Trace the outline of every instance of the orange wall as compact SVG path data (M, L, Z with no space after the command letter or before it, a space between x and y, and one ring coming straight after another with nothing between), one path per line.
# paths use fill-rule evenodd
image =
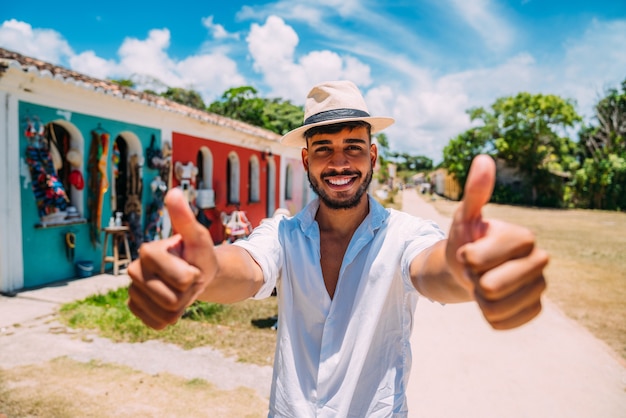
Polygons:
M215 208L205 210L205 214L212 222L210 230L215 242L219 243L224 239L220 216L221 212L231 213L236 207L227 204L227 166L228 154L233 151L238 154L240 165L240 210L243 210L254 227L258 226L262 219L272 215L267 213L267 175L268 163L261 155L261 151L251 149L231 144L223 143L174 132L172 139L172 168L178 160L184 164L192 161L195 166L197 159L197 154L202 146L209 148L213 156L213 182L212 187L215 192ZM248 196L249 160L254 154L258 157L260 164L260 202L249 203ZM279 208L280 186L280 156L273 155L276 167L275 186L275 207ZM172 187L176 187L180 184L173 174Z

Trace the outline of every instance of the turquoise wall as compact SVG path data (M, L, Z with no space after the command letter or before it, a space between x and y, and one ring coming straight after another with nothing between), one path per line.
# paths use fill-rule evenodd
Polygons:
M75 262L80 261L91 261L94 266L94 274L99 274L103 252L102 244L104 239L104 233L100 232L100 244L94 247L91 242L88 223L71 225L50 226L43 228L35 227L40 222L35 197L30 183L26 185L26 178L22 172L20 176L23 251L24 269L24 287L28 288L40 286L59 281L76 278ZM161 131L153 128L106 119L91 115L69 112L63 109L52 108L20 101L19 106L20 142L18 159L25 162L25 152L28 142L25 132L27 121L37 118L44 124L61 120L71 123L82 135L84 140L83 165L84 169L83 174L85 184L83 206L78 211L87 218L88 214L87 204L88 198L87 186L89 181L87 165L92 131L100 127L110 134L108 154L107 177L110 183L112 172L111 157L114 140L123 132L131 132L139 138L144 158L152 136L155 136L157 145L161 145ZM150 184L158 172L149 168L145 163L143 167L142 214L142 228L145 228L146 209L152 200ZM111 188L104 194L101 225L106 227L112 214L111 203ZM76 237L76 247L73 261L69 260L66 253L65 235L72 231ZM111 270L111 264L107 264L107 270Z

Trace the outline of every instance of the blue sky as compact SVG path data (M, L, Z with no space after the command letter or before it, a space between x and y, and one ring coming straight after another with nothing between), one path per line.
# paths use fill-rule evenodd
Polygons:
M265 97L280 97L301 105L311 85L324 80L351 79L363 90L371 114L395 117L397 123L386 131L393 150L428 156L438 163L448 141L471 126L465 110L477 106L490 106L497 98L522 92L556 94L576 101L579 114L590 117L593 105L608 87L618 87L626 77L626 1L618 0L403 0L399 1L367 0L187 1L126 1L90 2L67 0L60 2L45 1L7 2L0 10L0 46L100 78L134 78L141 88L185 87L199 91L208 105L230 87L252 84Z

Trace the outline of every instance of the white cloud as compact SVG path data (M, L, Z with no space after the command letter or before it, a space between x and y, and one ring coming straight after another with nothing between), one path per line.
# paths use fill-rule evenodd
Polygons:
M389 114L389 109L398 122L387 131L393 148L421 154L440 162L443 148L449 140L472 126L465 110L478 106L489 107L497 98L515 95L520 92L529 92L533 94L555 94L565 99L576 100L578 113L589 119L593 111L593 106L604 94L606 87L617 87L626 77L626 55L622 53L626 31L626 21L618 20L605 22L594 20L579 36L565 41L563 50L555 52L551 62L538 61L530 52L524 52L510 58L495 66L469 69L458 72L435 76L425 69L414 68L416 76L406 79L407 85L402 90L376 89L385 91L385 95L368 93L368 99L373 98L385 105L379 107L371 106L372 114Z
M255 7L249 6L244 6L237 12L236 17L239 20L252 20L261 21L273 15L279 16L283 19L301 21L313 26L320 24L324 19L324 11L317 5L312 5L308 2L288 1L280 1L278 2Z
M228 88L245 84L245 79L239 74L236 62L218 50L212 53L194 55L179 61L172 59L167 53L170 43L170 32L166 29L154 29L149 32L147 39L143 40L132 38L126 38L118 51L121 59L119 66L122 73L130 75L135 74L140 75L147 79L145 83L139 82L137 86L140 90L146 88L156 89L153 78L170 87L178 87L196 90L200 93L207 104L216 99Z
M252 23L249 35L246 40L248 43L248 48L254 60L254 68L258 71L263 72L267 72L271 71L273 67L280 67L293 63L294 52L299 40L297 33L279 17L275 16L269 16L264 25Z
M114 78L115 75L119 73L118 66L114 60L106 60L97 56L94 51L86 51L80 54L75 55L69 58L70 67L75 71L92 76L93 77L103 79L110 78Z
M239 39L239 33L231 33L227 32L223 25L214 23L214 16L209 16L201 19L203 25L209 30L214 39L218 40L231 38L232 39Z
M219 54L198 55L186 58L176 64L176 72L184 82L183 88L190 88L201 93L207 105L221 96L223 92L229 88L248 84L243 76L238 73L236 62L224 55Z
M499 97L516 94L520 91L528 91L539 92L534 85L540 77L533 58L527 54L521 54L495 67L469 70L461 72L442 75L436 75L427 69L413 66L413 77L405 78L403 83L376 87L367 92L366 99L372 114L392 116L397 122L387 130L388 138L393 149L400 150L429 157L436 163L441 162L443 148L451 139L469 128L471 124L466 111L471 107L480 106L488 107Z
M169 46L170 40L170 33L168 29L154 29L149 32L147 39L141 40L134 38L126 38L118 51L120 58L120 68L123 73L128 74L139 74L151 76L170 86L179 86L184 82L175 72L175 63L168 55L166 50Z
M503 17L495 14L494 11L498 9L497 5L491 0L475 0L471 1L463 0L449 0L449 3L474 31L476 31L483 40L487 47L495 51L504 51L512 44L515 35L510 22L505 21Z
M174 87L190 88L199 92L207 103L217 99L227 88L248 84L245 79L238 71L236 62L227 56L225 51L214 47L211 52L191 56L181 60L175 60L170 57L167 51L170 45L170 31L166 29L152 29L146 39L126 38L118 50L119 60L100 58L95 52L90 50L75 54L69 45L57 31L46 29L33 29L29 24L13 20L4 21L0 28L0 45L5 48L58 65L65 65L78 72L101 79L114 78L131 78L136 84L138 90L149 89L162 92L167 86Z
M371 90L367 97L369 103L376 97L387 107L386 114L380 105L372 106L372 113L390 115L396 119L396 124L389 128L388 135L392 148L426 156L438 162L440 158L442 148L450 139L469 127L469 119L465 112L468 105L468 99L467 95L460 86L443 78L426 80L409 87L402 91L390 91L382 88L382 98L379 89L373 97Z
M27 23L13 19L2 22L0 29L0 45L4 48L59 65L65 65L65 59L73 55L72 49L62 35L55 31L50 29L33 29L31 25Z
M297 104L303 103L306 95L311 86L321 81L344 79L348 78L361 85L371 84L370 67L354 57L340 55L335 52L327 50L312 51L296 60L295 51L299 41L299 37L293 28L285 23L283 19L276 16L270 16L263 25L253 23L247 40L249 51L252 57L254 69L261 74L265 82L271 89L269 96L288 99Z
M562 92L577 99L580 112L589 115L598 99L604 96L606 88L617 88L626 78L626 55L624 51L626 40L626 20L601 21L593 20L578 39L570 39L565 44L565 57L563 67L558 74L562 81Z

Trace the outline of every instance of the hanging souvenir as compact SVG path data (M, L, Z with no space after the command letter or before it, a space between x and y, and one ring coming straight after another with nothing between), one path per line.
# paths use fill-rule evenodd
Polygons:
M77 190L83 190L84 186L84 179L82 174L79 170L73 169L75 170L72 170L69 176L69 180L70 184L74 186Z
M158 168L162 163L161 163L163 156L162 151L156 145L156 138L154 134L152 134L151 139L150 146L146 150L146 154L147 164L149 168L154 169Z
M89 158L88 162L89 172L88 187L89 191L88 204L88 209L90 221L90 236L92 244L96 247L100 242L101 220L104 195L108 188L108 181L106 173L107 158L110 134L99 128L96 130L92 131L92 140L90 146Z

